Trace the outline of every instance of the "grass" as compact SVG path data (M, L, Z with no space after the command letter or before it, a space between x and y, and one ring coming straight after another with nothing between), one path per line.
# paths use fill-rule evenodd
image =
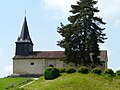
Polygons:
M30 85L27 86L21 89L22 90L120 90L120 76L111 77L106 75L102 75L88 74L72 73L74 74L65 74L64 72L64 74L56 79L52 80L45 80L44 77L42 77L37 80Z
M25 78L0 78L0 90L15 90L20 86L30 81L31 81L31 79Z

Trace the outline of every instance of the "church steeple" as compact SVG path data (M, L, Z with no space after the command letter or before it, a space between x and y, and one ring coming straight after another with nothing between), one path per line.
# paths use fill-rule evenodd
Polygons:
M30 37L27 23L26 17L25 15L24 21L21 32L20 37L18 37L18 42L31 42L32 44L32 41Z
M29 53L33 51L33 44L29 34L29 31L27 23L26 16L25 16L22 28L21 32L20 37L18 37L16 44L16 55L29 55Z
M28 37L29 37L29 33L27 23L26 17L25 17L22 29L21 33L20 38L24 40Z

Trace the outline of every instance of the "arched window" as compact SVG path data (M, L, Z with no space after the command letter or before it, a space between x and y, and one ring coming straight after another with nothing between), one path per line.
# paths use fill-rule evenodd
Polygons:
M54 67L51 63L49 66L50 67Z

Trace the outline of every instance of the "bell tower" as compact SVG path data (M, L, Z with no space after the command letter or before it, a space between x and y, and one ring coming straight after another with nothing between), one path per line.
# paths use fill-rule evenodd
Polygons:
M26 56L30 54L30 52L33 52L33 44L29 34L29 29L28 28L26 16L25 16L22 28L21 33L16 42L15 41L16 45L16 48L15 55Z

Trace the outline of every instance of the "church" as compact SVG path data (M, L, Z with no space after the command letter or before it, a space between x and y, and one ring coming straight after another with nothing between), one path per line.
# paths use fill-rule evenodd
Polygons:
M66 64L66 63L62 61L62 59L64 56L64 51L33 51L33 45L34 45L30 36L28 27L27 22L26 16L25 16L22 28L21 33L16 42L15 41L16 46L15 51L15 56L13 58L13 74L26 75L41 75L45 72L44 71L47 67L52 65L53 66L59 68L66 68L71 66L74 67L76 66L72 63L68 64ZM100 60L102 64L102 68L106 69L107 67L108 58L107 55L107 50L101 50L100 57L99 55L100 59Z

